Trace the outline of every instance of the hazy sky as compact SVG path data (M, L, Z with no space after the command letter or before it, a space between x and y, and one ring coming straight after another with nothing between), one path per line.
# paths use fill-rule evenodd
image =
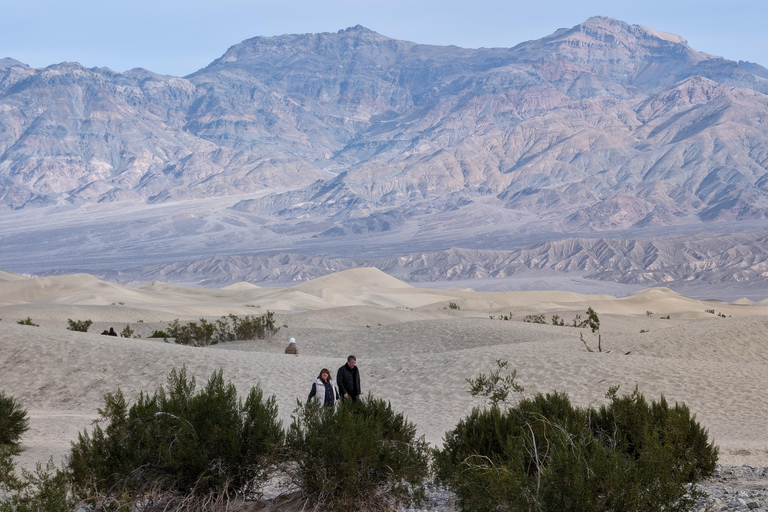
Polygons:
M65 61L78 62L88 67L105 66L119 72L140 66L159 73L183 76L205 66L225 52L228 47L250 37L312 32L333 32L359 24L390 37L427 44L454 45L465 47L511 47L523 41L543 37L562 27L571 27L594 15L604 15L685 37L694 49L736 60L748 60L768 67L768 37L764 22L768 17L768 0L505 0L93 0L0 0L0 57L12 57L34 67L41 67Z

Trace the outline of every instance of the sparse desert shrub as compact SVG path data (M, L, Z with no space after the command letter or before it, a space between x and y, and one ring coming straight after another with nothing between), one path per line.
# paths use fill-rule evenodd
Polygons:
M592 307L588 307L586 312L587 318L582 319L580 314L575 315L572 325L573 327L582 328L590 328L593 333L597 331L599 332L600 322L599 318L597 314Z
M71 319L68 319L68 325L67 330L79 332L88 332L89 327L94 323L89 319L87 320L79 320L75 321Z
M166 338L166 339L170 337L168 333L166 331L160 330L154 330L152 334L148 337L151 338Z
M30 316L25 319L17 321L17 324L22 325L35 326L39 326L39 324L35 323L32 320Z
M132 338L135 332L133 329L131 329L129 324L126 324L125 328L121 331L120 336L126 338Z
M600 325L600 321L598 316L596 312L589 306L586 313L587 315L586 322L585 326L590 328L592 332L599 332Z
M689 511L695 509L696 501L702 494L695 485L697 479L713 474L718 449L708 441L707 434L684 405L669 406L664 399L649 404L637 390L628 396L617 397L617 388L612 388L607 395L611 402L599 409L574 407L564 393L539 394L519 401L512 407L503 407L497 402L486 408L476 408L453 429L446 434L443 448L434 451L434 472L438 483L446 486L458 495L460 510L478 512L548 510L579 511L639 510L648 511Z
M542 314L538 315L526 315L523 320L524 322L529 323L542 324L546 324L545 316Z
M22 468L22 477L10 486L6 487L4 494L0 492L0 512L70 512L74 510L79 510L77 504L71 499L69 474L56 467L52 458L44 465L39 462L36 465L36 470L31 472Z
M596 414L591 414L591 429L599 439L607 440L625 455L636 460L645 455L647 451L656 449L655 442L666 453L672 454L665 469L680 482L694 482L701 478L713 475L719 450L708 438L707 432L695 419L686 405L677 403L671 408L663 395L659 401L653 401L649 404L637 388L630 395L618 396L618 387L613 387L607 395L610 399L610 403L600 407Z
M460 310L461 309L459 305L455 302L449 302L448 307L448 309L456 310Z
M423 483L428 473L428 446L423 437L416 438L416 427L401 414L393 411L390 404L369 395L357 402L345 401L337 408L321 407L318 403L298 404L288 435L288 444L293 462L290 472L295 484L299 486L315 506L327 511L388 511L397 506L418 503L424 498Z
M660 319L671 319L670 315L665 315L667 316L661 316Z
M27 416L27 412L15 398L6 395L0 391L0 446L18 447L20 438L29 428L29 420Z
M560 316L556 314L552 316L551 321L552 325L557 326L564 326L564 320L560 318Z
M262 339L273 336L280 328L275 326L273 312L268 311L263 315L259 316L247 315L242 318L234 315L224 316L214 322L210 322L202 318L197 322L190 322L186 324L179 323L178 318L168 325L166 338L174 338L176 343L197 346L206 346L228 341L241 340Z
M653 312L649 310L646 311L646 316L649 317L653 314Z
M21 478L16 474L14 457L21 453L20 439L29 427L27 412L15 399L0 392L0 512L66 512L74 510L75 506L68 497L69 481L66 473L56 468L51 460L44 467L38 462L36 472L22 471Z
M714 315L715 314L715 310L713 309L706 309L705 312L709 313Z
M67 464L72 476L75 495L97 509L105 503L129 497L131 501L172 508L182 502L195 503L203 509L212 510L211 503L224 507L230 498L258 495L263 484L271 477L284 437L274 397L264 400L260 388L251 388L245 402L238 400L234 384L224 382L221 370L213 374L204 389L195 394L195 378L188 379L183 366L180 371L172 370L168 378L168 390L160 388L152 395L142 393L136 403L129 406L120 390L106 395L104 408L98 411L106 428L96 425L90 434L84 430L73 445Z

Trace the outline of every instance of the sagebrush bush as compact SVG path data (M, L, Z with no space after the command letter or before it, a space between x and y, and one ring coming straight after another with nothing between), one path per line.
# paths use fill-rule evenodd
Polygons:
M27 412L15 398L6 395L0 391L0 445L18 447L20 438L29 428L29 420Z
M0 512L68 512L79 509L71 496L69 474L56 467L52 458L44 465L38 462L35 471L22 470L22 478L16 479L14 483L6 487L4 493L0 492Z
M90 319L86 320L76 320L68 319L68 325L67 329L72 331L81 332L88 332L89 327L92 325L92 321Z
M16 478L14 457L21 453L20 438L29 428L29 420L26 411L15 398L0 392L0 495L17 489L21 482Z
M457 493L461 510L478 512L546 510L569 511L609 511L613 510L674 511L693 510L700 493L695 486L696 480L713 474L718 450L707 438L707 432L698 424L684 405L669 406L664 398L649 404L638 391L620 398L613 388L609 393L610 403L598 409L573 407L565 393L540 394L521 400L514 406L503 408L496 403L486 409L476 408L452 430L446 433L443 448L433 451L436 481Z
M223 316L214 322L210 322L202 318L197 322L189 322L183 325L177 319L170 323L166 331L167 337L174 338L176 343L197 346L206 346L229 341L240 340L262 339L274 335L280 328L275 326L273 313L268 311L263 315L259 316L247 315L243 318L233 315Z
M299 404L288 433L288 444L292 461L290 472L295 484L302 490L317 509L346 512L392 510L397 506L418 503L424 498L424 481L428 474L428 446L423 437L416 437L416 427L401 414L393 411L390 404L369 394L367 398L356 401L344 401L336 408L320 406L316 403Z
M35 326L39 326L39 324L35 323L32 320L30 316L25 319L17 321L17 324L22 325Z
M14 457L21 453L20 438L30 428L27 413L15 399L0 392L0 512L67 512L74 509L76 505L69 499L69 482L67 474L54 466L52 459L44 466L38 462L35 472L22 470L21 478L16 474Z
M173 510L177 503L188 503L195 500L201 507L213 510L213 502L225 507L232 497L258 496L263 485L271 476L284 440L284 432L279 421L274 397L264 400L260 388L252 387L244 403L238 399L234 384L224 382L221 370L213 374L204 389L195 394L195 378L187 379L186 370L183 366L179 373L174 369L168 377L168 390L160 388L152 395L142 392L136 403L129 407L120 391L105 396L105 406L99 413L106 428L96 425L91 433L84 431L73 445L68 461L76 495L92 505L112 500L124 501L127 495L132 502L153 503Z

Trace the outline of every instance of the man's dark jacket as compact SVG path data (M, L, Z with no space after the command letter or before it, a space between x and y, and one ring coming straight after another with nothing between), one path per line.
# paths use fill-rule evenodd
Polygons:
M336 379L340 394L342 397L347 393L351 398L355 398L360 395L361 391L360 378L358 367L350 368L346 363L338 370Z

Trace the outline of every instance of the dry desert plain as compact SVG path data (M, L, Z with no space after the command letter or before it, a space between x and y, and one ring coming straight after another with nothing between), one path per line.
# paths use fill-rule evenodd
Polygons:
M413 287L372 268L344 271L287 288L261 288L246 282L220 289L204 289L158 283L132 288L101 281L87 274L30 278L0 271L0 390L19 399L28 410L32 427L22 440L27 448L20 461L24 468L48 459L63 460L78 432L91 426L105 393L121 389L130 400L165 383L169 370L185 365L201 386L220 367L242 396L255 384L277 397L281 418L287 424L298 399L305 399L315 376L323 366L335 372L349 354L357 355L364 391L384 398L413 421L431 444L440 444L443 434L480 402L468 394L466 379L493 369L497 359L509 360L527 394L561 389L578 405L600 404L610 386L621 385L620 392L631 392L636 385L647 397L687 403L720 447L722 464L768 465L768 301L731 303L693 300L664 288L652 288L622 298L554 291L524 292L477 292L467 289L438 290ZM199 349L146 338L176 318L185 321L228 315L260 315L272 310L281 329L272 340L238 341ZM597 336L586 329L527 323L522 320L530 314L559 315L569 324L577 313L583 315L590 306L600 317L603 353L597 351ZM119 332L128 324L141 339L102 336L98 333L112 326ZM94 321L89 333L66 331L67 319ZM283 354L289 336L297 338L299 356ZM39 327L16 324L29 316ZM594 352L589 352L580 339L581 333ZM453 301L460 309L447 307Z

